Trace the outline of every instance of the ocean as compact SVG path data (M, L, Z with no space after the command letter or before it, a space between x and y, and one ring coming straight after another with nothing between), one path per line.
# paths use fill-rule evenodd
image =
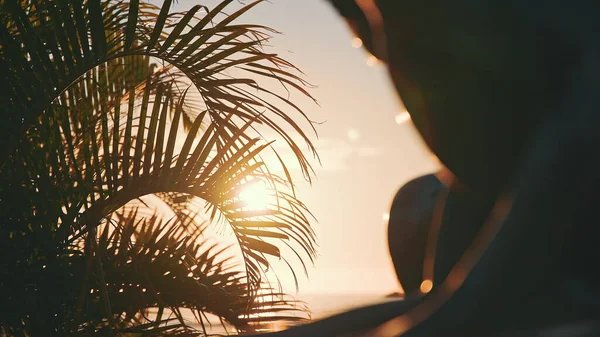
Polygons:
M295 296L296 299L305 302L310 310L311 320L317 320L345 311L355 308L372 304L396 300L398 298L390 298L380 294L301 294ZM222 335L235 334L234 330L225 328L216 320L207 326L209 334L218 334ZM277 331L286 329L298 324L295 322L277 322L272 326L273 331ZM202 328L198 325L193 325L197 328Z

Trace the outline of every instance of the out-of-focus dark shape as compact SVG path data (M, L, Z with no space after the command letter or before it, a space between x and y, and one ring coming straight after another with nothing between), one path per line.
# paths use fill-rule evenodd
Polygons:
M390 253L398 279L407 295L423 293L423 282L433 282L434 286L444 281L452 268L470 245L483 224L492 200L486 200L468 191L457 188L451 189L443 183L437 175L431 174L412 179L397 192L391 207L388 231L388 243ZM448 184L452 181L444 178Z
M445 186L433 175L427 175L415 179L404 185L397 193L391 207L388 229L388 240L389 250L398 279L406 294L410 295L418 291L423 280L423 266L426 255L426 248L429 237L430 229L436 202Z

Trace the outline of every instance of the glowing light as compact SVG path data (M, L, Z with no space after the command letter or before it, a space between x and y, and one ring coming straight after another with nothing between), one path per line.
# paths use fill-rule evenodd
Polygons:
M382 220L387 222L387 220L388 222L390 218L390 214L389 213L385 213L383 214L382 215Z
M357 130L353 128L352 128L348 130L347 135L350 140L355 141L359 139L360 137L360 132Z
M380 62L378 58L372 55L369 55L366 61L367 65L371 67L373 67L379 65Z
M351 42L352 47L357 48L359 48L363 46L363 42L360 38L356 37L354 37Z
M427 279L423 281L420 286L420 291L425 294L430 292L433 288L433 282L430 280Z
M238 196L241 200L245 202L247 207L251 210L262 210L267 209L269 205L273 203L274 196L271 194L269 189L266 183L261 180L257 180L257 181L249 183L247 188L240 192Z
M401 125L405 123L411 119L411 118L410 114L406 111L403 112L395 116L395 122L399 125Z

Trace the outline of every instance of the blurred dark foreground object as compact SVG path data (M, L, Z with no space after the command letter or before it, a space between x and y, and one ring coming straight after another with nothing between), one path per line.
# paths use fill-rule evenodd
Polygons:
M600 336L600 320L593 321L583 321L564 324L551 325L541 328L528 329L496 335L462 335L459 337L596 337ZM390 337L387 334L379 329L371 331L353 334L343 335L343 337Z
M397 250L405 252L400 258L398 276L407 280L409 291L416 294L418 282L433 281L433 290L409 312L398 312L400 324L388 331L391 336L412 337L486 335L597 318L600 314L599 287L600 238L597 233L600 181L598 148L600 144L600 98L600 21L596 18L600 8L599 1L533 0L462 0L458 1L330 0L370 53L385 62L395 87L426 144L459 181L464 193L456 193L452 185L444 202L425 200L425 205L436 210L425 234L418 224L407 221L405 231L416 235ZM421 273L410 275L409 271L418 269L419 258L424 257ZM421 202L408 199L407 205L419 206Z
M487 215L487 210L494 200L487 200L464 190L448 188L439 178L444 172L426 175L414 179L405 184L397 193L392 203L388 228L388 244L391 258L399 281L407 296L416 295L424 291L429 292L430 286L441 284L470 245L482 226ZM424 281L430 283L425 289L421 289Z
M485 211L491 201L479 198L469 191L449 188L435 175L430 174L413 179L405 184L397 193L392 204L388 232L388 240L390 253L398 279L406 293L406 298L411 299L419 298L443 284L453 268L468 249L481 229L487 215ZM573 273L561 273L556 280L538 285L538 292L533 296L514 299L508 306L495 308L492 315L504 318L504 323L495 326L485 319L460 328L463 335L471 335L468 331L486 331L490 333L511 329L515 327L540 326L555 324L559 322L576 322L580 319L598 317L600 298L597 284L592 284L589 278ZM576 239L574 244L585 244L583 240ZM523 284L527 284L528 279L522 279ZM593 272L596 267L589 265Z
M595 337L600 336L600 320L595 321L589 321L567 324L551 327L547 327L540 329L532 329L503 335L498 337Z

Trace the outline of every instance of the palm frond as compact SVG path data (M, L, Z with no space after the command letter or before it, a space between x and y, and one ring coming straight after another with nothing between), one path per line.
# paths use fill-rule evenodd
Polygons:
M6 1L0 2L0 70L12 87L1 95L0 110L5 122L0 126L0 231L0 272L0 311L10 310L12 314L0 317L0 325L11 335L44 335L45 331L86 334L128 332L144 336L165 335L193 336L206 333L191 327L180 311L211 312L241 330L253 330L277 319L292 319L305 308L273 289L266 276L273 258L287 260L279 248L288 246L303 266L315 257L315 237L306 207L295 196L290 173L282 162L285 178L272 173L260 157L272 144L260 136L262 130L273 130L295 153L305 175L310 176L310 164L294 138L298 134L315 151L296 118L311 122L290 100L259 83L258 77L275 81L310 96L295 67L274 55L263 52L262 45L274 31L262 26L232 23L261 1L252 2L228 16L221 13L232 1L225 1L200 18L200 5L185 13L169 14L170 0L160 8L142 2L80 1ZM203 233L205 227L224 222L234 234L241 260L220 259L226 252L207 245ZM273 200L262 209L254 209L239 195L255 184L265 184ZM162 203L150 207L144 200L150 194ZM230 269L228 262L239 262L239 269ZM40 305L38 295L49 297ZM166 310L176 317L162 317Z
M231 128L251 120L275 131L296 154L306 177L311 175L310 165L302 150L281 125L286 123L304 140L314 155L316 151L304 131L290 114L268 101L275 101L287 106L312 125L308 117L288 99L270 90L249 75L257 74L293 88L310 97L309 93L301 88L307 83L296 75L297 68L276 55L264 52L261 47L274 31L264 26L232 23L239 17L262 1L254 1L213 24L231 0L225 1L202 17L196 16L202 6L196 6L186 13L168 13L170 1L165 2L162 9L146 3L125 3L91 0L81 4L50 1L23 6L13 1L4 1L0 9L3 13L0 60L7 79L14 86L2 100L0 108L4 122L1 132L3 144L13 144L70 85L101 64L132 55L141 55L155 58L177 68L175 76L185 76L195 87L206 110L214 122L227 120ZM4 158L8 153L0 153L0 163ZM13 146L5 146L3 151L10 151ZM232 114L236 119L222 118Z

